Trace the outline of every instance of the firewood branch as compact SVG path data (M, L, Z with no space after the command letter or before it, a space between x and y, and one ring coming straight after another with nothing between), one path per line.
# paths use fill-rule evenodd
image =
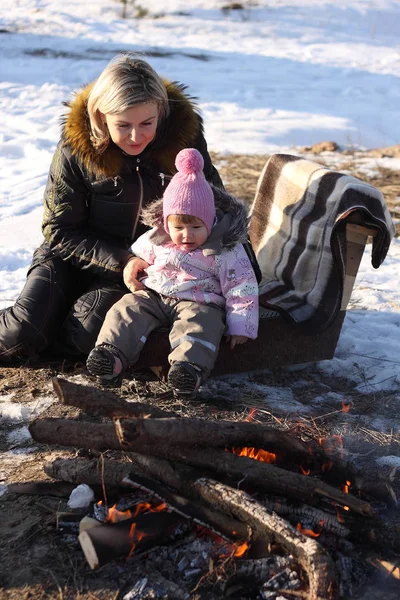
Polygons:
M216 421L188 418L183 419L171 418L160 419L152 418L150 419L120 419L118 423L118 434L121 441L128 445L139 440L145 444L162 441L171 440L174 445L218 447L224 448L234 446L252 447L265 450L271 453L279 454L281 458L301 459L307 459L310 455L308 446L299 439L285 432L255 423L248 422Z
M166 411L148 404L137 402L127 402L114 393L108 390L102 390L93 386L86 386L74 383L59 377L54 377L52 380L54 390L61 404L76 407L93 414L97 414L111 418L122 417L120 418L139 417L145 418L154 417L158 418L176 416L175 413Z
M337 596L335 581L334 566L329 556L314 539L308 538L274 513L270 513L250 496L244 492L232 488L224 484L205 478L201 478L194 483L195 488L201 493L202 498L207 501L209 505L214 507L250 524L257 531L268 531L269 535L280 545L295 556L307 573L309 580L309 600L319 599L334 600Z
M122 481L132 470L133 466L132 462L128 462L106 459L101 460L75 457L76 458L58 458L50 462L45 463L44 468L45 473L54 479L76 484L77 485L85 483L88 485L105 485L107 488L121 486Z

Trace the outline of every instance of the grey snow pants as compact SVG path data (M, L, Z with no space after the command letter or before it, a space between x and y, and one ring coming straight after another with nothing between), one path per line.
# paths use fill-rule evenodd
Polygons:
M161 328L170 328L169 338L171 347L171 351L168 358L170 364L179 361L190 362L202 368L205 376L208 376L213 367L218 354L220 342L225 330L225 310L214 304L204 304L162 296L150 290L141 290L123 296L108 312L95 345L105 343L112 344L124 354L129 365L133 365L137 360L142 349L152 331Z

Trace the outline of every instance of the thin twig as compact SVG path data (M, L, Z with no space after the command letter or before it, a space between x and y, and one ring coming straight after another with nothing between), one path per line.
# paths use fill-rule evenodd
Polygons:
M395 364L399 364L400 366L400 362L398 361L394 361L390 359L376 357L363 354L359 353L351 352L348 354L359 356L366 358L368 358L374 360L378 360L388 362Z
M99 459L101 462L101 482L103 494L104 501L106 510L108 509L107 494L106 495L105 481L105 477L104 472L105 470L104 455L105 454L101 453Z

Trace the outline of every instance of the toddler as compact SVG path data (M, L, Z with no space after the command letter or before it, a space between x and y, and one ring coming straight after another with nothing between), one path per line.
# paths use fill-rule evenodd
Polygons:
M203 174L203 158L197 150L191 148L180 151L176 159L177 172L172 178L161 200L154 201L143 213L143 222L153 227L135 241L131 252L146 262L145 275L133 293L127 294L110 309L103 324L94 349L90 353L87 360L87 370L105 385L120 385L126 368L136 362L143 346L154 329L168 326L170 345L168 382L176 397L194 398L200 385L209 375L214 365L222 338L225 332L232 349L237 345L256 338L258 329L258 283L250 260L242 244L246 241L248 219L245 207L224 191L210 186Z

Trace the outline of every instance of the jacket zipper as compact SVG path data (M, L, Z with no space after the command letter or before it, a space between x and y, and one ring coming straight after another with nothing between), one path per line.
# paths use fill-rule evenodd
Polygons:
M161 178L162 187L164 187L166 181L170 181L172 179L172 175L166 175L165 173L161 172L159 174L160 180Z
M143 181L140 172L139 167L140 159L137 159L137 163L136 170L138 177L140 190L139 199L139 205L136 216L135 223L134 222L133 236L135 235L137 226L139 220L142 207L143 203Z

